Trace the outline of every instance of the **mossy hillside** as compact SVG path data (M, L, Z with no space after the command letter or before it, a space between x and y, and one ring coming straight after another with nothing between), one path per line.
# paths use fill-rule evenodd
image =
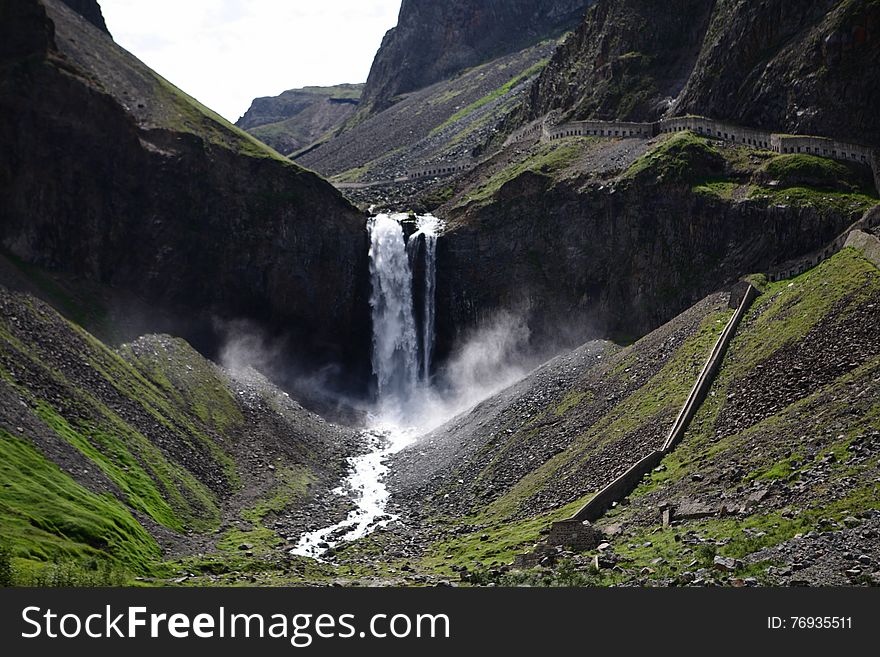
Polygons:
M143 572L161 554L155 541L118 500L108 495L96 495L76 482L56 465L48 460L26 439L14 435L5 429L0 429L0 518L0 544L7 546L13 556L16 569L21 572L39 570L40 564L60 560L85 561L89 559L111 559L135 572Z
M157 98L167 98L169 102L160 102L161 109L165 126L171 129L190 133L206 140L210 143L249 157L275 160L296 171L303 171L303 169L252 135L238 128L154 72L156 83L155 93Z
M748 188L748 197L753 200L764 201L769 206L813 207L825 212L851 215L855 218L862 215L868 210L880 203L880 199L875 196L859 193L836 192L803 187L791 187L782 189L768 188L753 185Z
M474 188L458 202L459 206L475 203L484 204L490 202L503 185L513 180L526 172L536 173L541 175L557 177L570 167L583 152L585 147L596 140L592 138L580 137L571 137L545 144L541 144L537 150L522 160L511 164L495 174L478 187Z
M713 553L739 558L832 523L854 513L880 508L880 459L852 459L858 437L880 429L880 407L873 398L852 391L863 390L880 375L880 357L874 357L852 371L750 427L730 435L716 434L716 425L735 380L746 375L773 353L805 338L810 329L820 322L835 323L844 320L851 309L868 303L880 293L880 277L874 267L849 248L812 270L790 281L772 283L742 325L705 403L700 409L680 446L663 460L663 468L651 473L629 498L629 503L607 514L602 524L622 523L632 528L615 550L632 561L634 567L651 567L651 577L670 577L690 566L699 549L684 547L674 536L692 531L710 543ZM818 468L824 472L820 479L813 478L786 513L779 509L764 510L742 518L710 518L661 529L656 511L657 524L627 523L643 516L647 506L694 486L691 480L695 472L711 480L718 468L729 467L733 462L742 473L742 484L759 483L792 486ZM766 563L746 567L737 574L763 576ZM665 560L661 566L650 563L659 557Z
M160 393L146 397L160 417L177 417L182 422L176 426L183 429L185 434L199 437L199 443L208 449L216 460L223 465L231 484L236 484L238 479L233 460L217 441L243 425L245 421L241 410L230 388L228 378L214 364L200 356L189 344L178 338L166 338L144 345L138 350L130 344L121 346L119 353L143 378L148 388L153 387Z
M443 123L432 130L432 136L445 128L461 120L488 104L506 95L519 85L536 75L547 65L550 59L542 59L534 64L518 75L515 76L501 86L453 114Z
M770 159L759 168L757 173L766 179L776 181L783 187L806 187L819 190L837 191L875 195L876 191L869 167L848 162L806 154L782 154Z
M845 249L817 267L793 279L767 284L764 292L750 310L733 340L708 396L697 413L680 446L663 460L664 470L652 473L647 484L637 490L634 497L644 494L667 482L680 480L721 452L736 446L736 441L746 439L754 432L764 428L769 432L783 433L784 429L780 424L786 416L782 413L765 420L762 427L755 427L745 436L732 436L718 442L714 431L716 420L727 402L727 394L734 381L746 375L780 349L803 340L811 330L821 322L844 318L849 310L864 303L873 295L880 294L880 278L875 267L853 249ZM777 456L747 475L746 480L757 478L771 479L791 469L791 463L802 459L785 447ZM796 416L817 397L817 393L789 409ZM848 305L834 318L828 317L845 297ZM826 412L836 405L823 400Z
M688 131L683 131L661 138L659 144L634 162L623 175L624 180L651 181L697 185L711 179L723 176L726 170L726 162L715 142Z
M816 156L795 154L778 155L773 152L748 148L697 135L689 130L661 137L657 145L631 165L621 178L626 181L637 181L647 184L666 183L689 185L695 194L728 202L740 199L763 201L768 205L783 205L801 207L815 207L821 211L842 214L861 214L880 202L867 167Z
M172 342L180 370L170 363L163 369L161 362L170 356L156 352L137 361L140 371L79 328L72 325L42 303L25 297L16 297L0 321L0 384L29 411L29 419L20 423L55 435L59 445L69 445L116 487L119 509L128 506L174 531L214 529L220 521L217 494L210 486L231 490L237 480L234 462L225 452L222 437L242 424L241 414L217 370L194 357L187 361L183 347ZM27 525L19 522L6 525L10 530L5 538L12 548L40 559L89 555L88 545L101 552L103 544L87 543L77 552L68 546L70 536L79 535L69 528L57 531L57 543L66 547L55 552L34 550ZM37 498L19 497L6 510L22 518L38 516L31 506ZM51 545L52 526L42 523L40 545ZM125 551L118 539L107 549L107 556ZM147 558L128 555L124 559L141 567ZM208 483L198 478L213 469L226 483L210 475ZM80 515L71 511L68 521L75 527ZM92 528L84 527L80 533L87 537Z
M481 514L465 519L457 519L449 522L468 525L478 528L471 532L440 540L431 546L421 564L426 570L442 574L452 574L452 566L465 566L470 569L511 563L515 555L525 552L541 538L542 532L553 522L569 517L588 500L588 496L553 511L525 519L510 521L500 521L491 514ZM439 525L443 525L443 519L439 519Z
M616 404L611 410L590 425L589 429L575 439L568 448L531 471L502 496L492 502L486 509L487 517L500 519L515 516L524 502L545 487L552 486L557 479L582 464L588 463L592 455L610 442L623 439L630 433L671 420L688 395L700 370L733 311L727 309L707 314L696 332L685 340L659 371L642 385ZM565 397L550 410L557 411L561 405L566 413L577 406L571 404L574 397ZM633 351L638 352L640 346L638 342L615 357L625 362ZM523 440L529 437L514 433L508 441ZM583 491L585 495L596 491Z
M218 550L228 552L239 551L240 546L246 544L252 546L250 550L257 554L265 554L280 546L283 542L276 532L265 526L265 520L276 515L293 506L308 495L310 486L315 482L317 476L305 466L284 467L276 471L274 487L269 493L240 511L240 516L246 523L244 527L229 528L217 543Z
M763 294L746 316L744 329L739 331L732 344L732 350L736 355L728 360L721 374L722 379L730 368L736 374L744 373L786 344L801 340L815 326L844 298L848 298L847 307L854 308L880 289L876 268L855 249L847 248L810 270L792 279L767 284Z

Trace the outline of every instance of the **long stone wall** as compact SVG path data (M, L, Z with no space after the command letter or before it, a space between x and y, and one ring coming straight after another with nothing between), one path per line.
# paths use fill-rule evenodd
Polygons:
M612 122L606 121L584 121L570 122L547 128L545 140L550 141L573 136L585 136L615 138L636 138L647 139L658 135L690 130L697 134L758 149L770 150L780 154L803 153L864 164L873 170L876 184L880 190L880 154L871 147L818 136L778 134L763 130L740 126L700 116L687 116L662 119L655 123ZM533 127L529 135L535 135Z
M663 457L675 449L683 437L691 421L707 395L726 352L743 317L759 294L757 289L745 282L731 291L732 300L739 298L736 310L716 342L687 399L669 432L662 448L645 456L597 493L567 521L592 522L600 518L614 503L622 499L632 492L643 478L647 474L660 463Z
M475 162L471 160L464 160L466 161L444 162L431 164L407 171L406 176L406 180L416 180L424 178L445 176L452 175L459 172L471 170L475 166Z
M731 142L752 148L770 150L780 154L803 153L864 164L872 169L876 187L880 191L880 154L874 148L818 136L774 134L768 131L740 126L699 116L665 118L653 123L623 122L593 120L570 122L553 125L546 119L535 121L519 129L510 135L503 144L503 148L532 138L547 142L569 137L633 138L649 139L659 135L689 130L699 135ZM407 170L404 176L393 182L415 181L420 179L443 177L470 170L476 166L477 161L468 159L451 162L438 162Z
M563 124L548 129L548 140L554 140L566 137L577 136L618 137L623 138L650 138L656 135L656 124L648 123L589 121L576 122Z

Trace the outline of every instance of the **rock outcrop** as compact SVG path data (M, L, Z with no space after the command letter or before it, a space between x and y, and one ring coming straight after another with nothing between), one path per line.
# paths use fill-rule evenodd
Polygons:
M591 0L451 0L444 2L431 2L424 0L403 0L398 25L387 33L375 58L364 92L364 104L376 110L385 109L397 95L419 89L449 77L455 73L498 56L520 50L544 38L555 36L576 26Z
M61 0L68 6L96 27L108 34L110 34L108 29L100 6L96 0Z
M209 355L218 348L216 319L251 319L269 333L287 337L293 358L312 367L333 363L360 374L344 380L364 382L368 375L369 318L366 232L363 218L332 186L230 125L161 78L58 0L20 0L2 3L0 81L0 238L5 251L25 263L125 291L156 307L170 309L179 319L179 327L160 327L184 336ZM151 331L150 316L139 329Z
M561 46L532 89L524 106L523 120L533 120L555 109L572 118L601 118L609 120L657 120L678 95L686 82L699 52L714 4L713 0L676 0L660 5L640 0L601 0L592 7L576 32Z
M752 178L731 172L749 154L685 136L660 144L618 173L596 178L598 163L614 154L616 146L577 141L535 159L536 165L513 164L463 194L469 199L440 209L450 225L438 245L438 355L444 355L459 334L502 309L518 309L527 317L535 344L572 344L597 336L629 341L668 321L700 298L753 272L772 272L786 262L824 248L876 203L875 197L844 196L838 205L820 191L805 199L787 195L788 181L774 181L784 189L759 193L753 190L762 170L757 160ZM562 171L541 170L541 162L559 161L567 149L576 168ZM704 180L729 180L729 195L699 187ZM500 185L490 199L479 200L478 192L493 185ZM586 162L590 173L581 173L578 162Z

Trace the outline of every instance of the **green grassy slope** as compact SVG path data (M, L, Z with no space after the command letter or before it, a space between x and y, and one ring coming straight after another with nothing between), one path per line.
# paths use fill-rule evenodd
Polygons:
M625 529L619 550L633 573L650 566L649 579L677 577L699 554L697 549L683 547L675 537L691 531L710 543L711 553L745 560L736 576L767 578L766 569L774 560L749 560L751 554L810 531L841 529L844 520L880 508L880 460L875 439L880 431L880 410L875 389L880 370L876 308L880 302L880 271L853 249L848 249L797 278L770 284L743 323L707 399L678 449L631 495L630 504L610 513L602 522L607 525L619 524ZM723 502L732 510L749 505L748 496L757 493L765 495L749 512L735 516L686 521L681 527L661 528L657 508L661 501L717 500L716 490L723 492ZM660 568L650 562L663 559Z

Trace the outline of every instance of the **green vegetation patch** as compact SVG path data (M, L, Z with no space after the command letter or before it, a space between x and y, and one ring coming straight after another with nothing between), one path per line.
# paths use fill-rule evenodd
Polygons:
M22 570L33 570L36 565L22 562L49 562L56 560L112 559L136 571L143 571L160 553L159 546L123 505L110 495L96 495L77 483L57 466L49 461L29 442L0 428L0 543L5 544Z
M470 524L481 528L469 533L442 540L431 546L427 551L428 556L421 563L426 569L441 573L452 574L451 566L456 565L471 568L475 566L510 563L517 554L525 552L540 539L542 531L546 530L552 522L569 517L583 505L590 497L586 496L554 511L522 520L500 522L496 519L484 514L462 520L456 519L456 523Z
M872 195L877 194L868 167L814 155L802 154L784 154L771 158L758 171L765 179L778 181L782 187L805 187L822 190L862 193Z
M725 159L713 141L687 131L672 134L632 164L623 176L624 179L647 180L651 179L677 183L702 184L708 180L725 175Z
M472 191L467 197L460 201L460 205L473 202L486 203L494 196L503 185L513 180L526 172L530 172L548 176L559 173L567 168L583 153L586 146L596 140L591 138L581 137L572 137L548 143L541 144L534 153L521 161L510 165L495 174L483 184Z
M746 372L786 344L803 339L810 330L825 318L842 299L849 296L848 307L854 307L880 291L880 279L877 275L877 269L856 250L848 247L814 268L792 279L768 284L764 294L746 316L744 324L733 341L730 358L725 364L735 376Z
M726 309L707 314L696 332L684 341L659 372L594 423L587 432L576 438L569 448L547 461L521 479L506 494L491 503L486 511L488 517L505 518L515 515L522 503L544 487L555 485L562 473L579 464L587 462L595 451L607 442L617 440L642 427L664 422L681 406L692 388L698 374L733 311ZM639 349L637 344L629 349ZM625 353L621 357L625 359L629 355Z
M521 83L529 79L540 72L548 63L550 59L543 59L533 65L501 86L457 112L450 117L443 123L432 130L431 135L435 134L466 117L486 105L506 95Z
M827 191L803 187L793 187L781 189L752 186L749 190L749 198L757 200L765 200L770 205L776 205L800 207L814 207L824 211L840 214L855 214L860 215L880 203L880 199L865 194Z

